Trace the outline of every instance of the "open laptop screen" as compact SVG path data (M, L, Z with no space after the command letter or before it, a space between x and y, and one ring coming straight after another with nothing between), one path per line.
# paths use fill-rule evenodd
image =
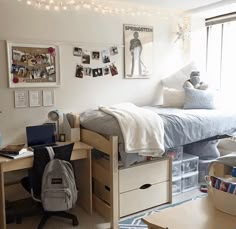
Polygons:
M32 126L26 127L27 142L28 146L32 146L31 147L35 146L54 145L56 141L55 136L55 128L53 124L52 125L48 124L46 124L44 125Z

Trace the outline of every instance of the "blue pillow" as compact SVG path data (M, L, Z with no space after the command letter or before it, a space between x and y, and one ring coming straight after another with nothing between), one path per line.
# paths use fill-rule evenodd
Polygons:
M201 90L197 89L185 88L185 98L184 109L214 109L216 108L215 103L215 97L213 92L209 90Z

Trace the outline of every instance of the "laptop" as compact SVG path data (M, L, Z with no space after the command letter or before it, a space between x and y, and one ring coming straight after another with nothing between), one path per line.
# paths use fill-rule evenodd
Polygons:
M33 148L51 146L55 146L56 144L55 129L55 125L47 124L43 124L45 125L32 126L26 127L27 142L28 146L29 147Z

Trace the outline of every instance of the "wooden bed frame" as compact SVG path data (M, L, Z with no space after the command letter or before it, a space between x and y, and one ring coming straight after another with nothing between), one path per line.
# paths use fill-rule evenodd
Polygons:
M99 198L94 192L93 195L93 209L95 210L109 220L111 224L111 228L115 229L119 228L120 209L119 208L120 201L119 184L119 179L118 156L118 136L112 136L106 137L96 132L85 129L81 129L81 141L104 153L109 156L105 164L105 159L97 164L96 160L92 160L92 173L93 179L102 183L108 189L104 191L98 189L101 187L97 187L98 190L94 190L94 186L92 190L101 194L103 198ZM172 202L172 192L169 190L172 190L171 173L172 169L171 164L171 159L165 158L159 160L164 162L168 165L168 169L166 173L168 173L168 181L165 185L165 193L162 191L165 195L165 200L160 203Z

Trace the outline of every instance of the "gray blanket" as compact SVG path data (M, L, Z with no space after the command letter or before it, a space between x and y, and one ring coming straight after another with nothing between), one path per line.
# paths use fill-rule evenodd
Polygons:
M145 109L148 109L160 115L164 123L164 141L165 149L168 149L188 144L219 135L227 134L232 135L236 132L236 112L221 110L213 110L197 109L187 110L172 108L162 108L154 106L146 106ZM81 125L85 128L92 130L101 134L119 137L119 150L121 158L125 166L127 166L137 161L143 160L143 158L137 155L128 154L124 152L123 138L117 120L112 116L97 110L89 110L81 114Z

